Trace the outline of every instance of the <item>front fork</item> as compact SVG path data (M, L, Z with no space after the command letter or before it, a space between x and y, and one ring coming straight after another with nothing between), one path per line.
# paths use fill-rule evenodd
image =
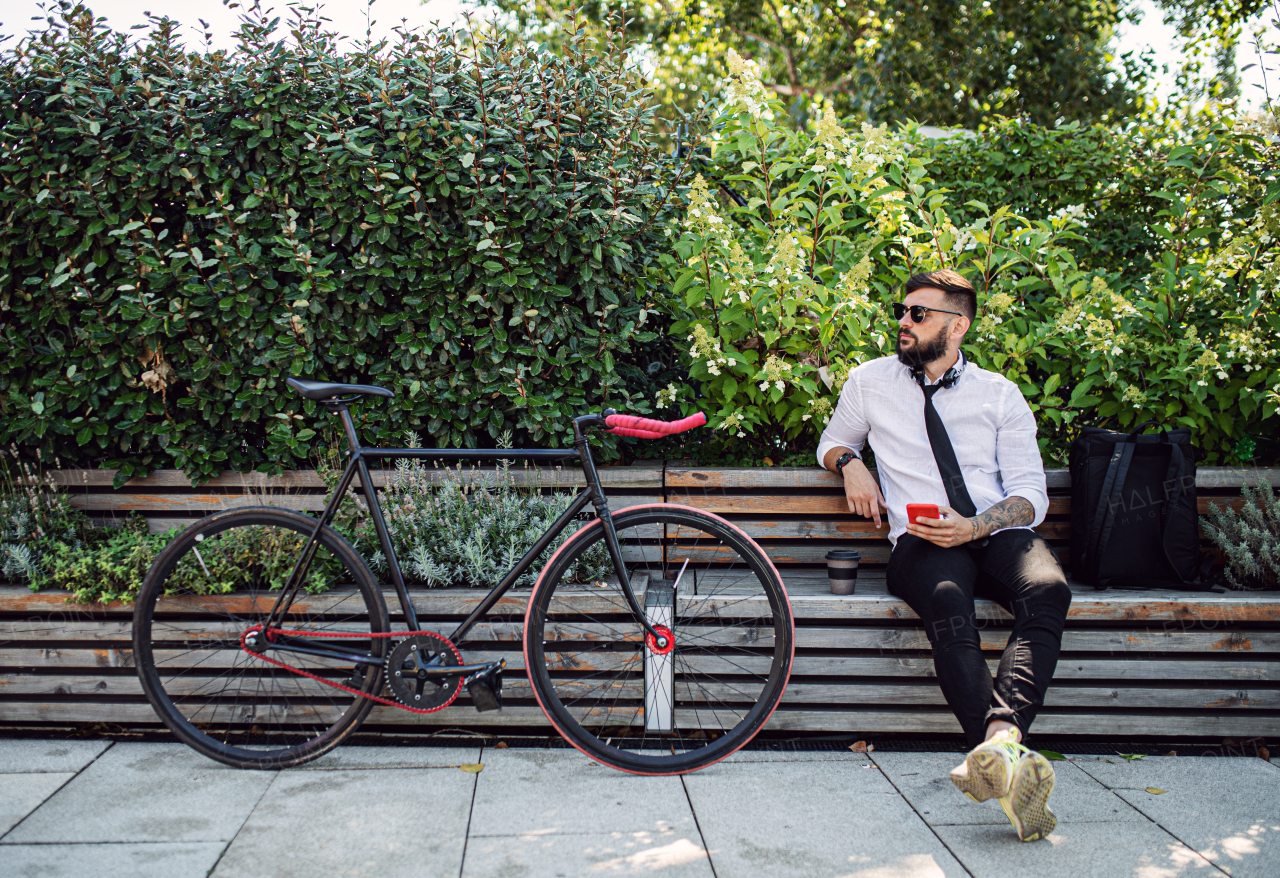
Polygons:
M584 475L592 493L592 501L604 531L606 547L615 569L624 596L635 618L643 627L647 635L646 641L655 645L658 650L667 650L670 644L667 634L656 629L649 621L634 593L622 554L621 547L602 486L585 436L581 428L581 422L589 422L603 417L594 415L574 419L573 424L576 448L582 463Z

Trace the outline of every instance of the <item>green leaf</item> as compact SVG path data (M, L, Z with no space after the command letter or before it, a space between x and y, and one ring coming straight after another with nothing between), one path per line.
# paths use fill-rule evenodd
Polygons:
M697 276L697 270L691 268L682 272L672 287L672 294L679 295Z

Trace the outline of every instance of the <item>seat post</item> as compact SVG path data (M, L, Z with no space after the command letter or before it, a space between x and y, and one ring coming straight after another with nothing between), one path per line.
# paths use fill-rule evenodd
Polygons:
M344 404L330 404L326 403L326 407L333 413L338 415L343 426L349 444L351 456L358 456L361 446L355 426L348 407Z

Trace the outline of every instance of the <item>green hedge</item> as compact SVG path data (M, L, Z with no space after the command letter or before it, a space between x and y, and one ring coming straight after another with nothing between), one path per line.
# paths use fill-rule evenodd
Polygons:
M658 320L644 309L667 201L661 154L650 141L652 110L646 92L625 68L623 48L570 37L564 55L450 32L428 32L344 54L316 22L301 22L285 42L274 42L266 18L247 18L235 53L184 52L172 22L154 19L151 34L135 43L64 4L58 24L0 54L0 444L16 443L25 457L121 468L121 477L176 466L196 478L223 470L296 468L310 455L318 412L284 387L285 376L379 383L397 389L395 401L366 406L361 414L368 440L394 444L410 429L439 446L491 446L509 430L518 443L565 444L568 418L605 402L639 411L653 390L643 370Z

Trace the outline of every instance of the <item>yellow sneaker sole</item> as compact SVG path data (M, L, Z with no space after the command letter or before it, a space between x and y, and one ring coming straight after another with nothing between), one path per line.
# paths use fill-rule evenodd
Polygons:
M1000 805L1022 841L1029 842L1047 837L1057 825L1056 818L1047 803L1055 785L1055 775L1051 764L1037 752L1032 751L1021 759L1016 768L1008 795L999 799Z
M980 803L993 798L999 798L1007 794L1012 780L1012 764L1001 752L980 749L972 752L966 757L967 772L960 775L950 774L953 784L970 799Z

